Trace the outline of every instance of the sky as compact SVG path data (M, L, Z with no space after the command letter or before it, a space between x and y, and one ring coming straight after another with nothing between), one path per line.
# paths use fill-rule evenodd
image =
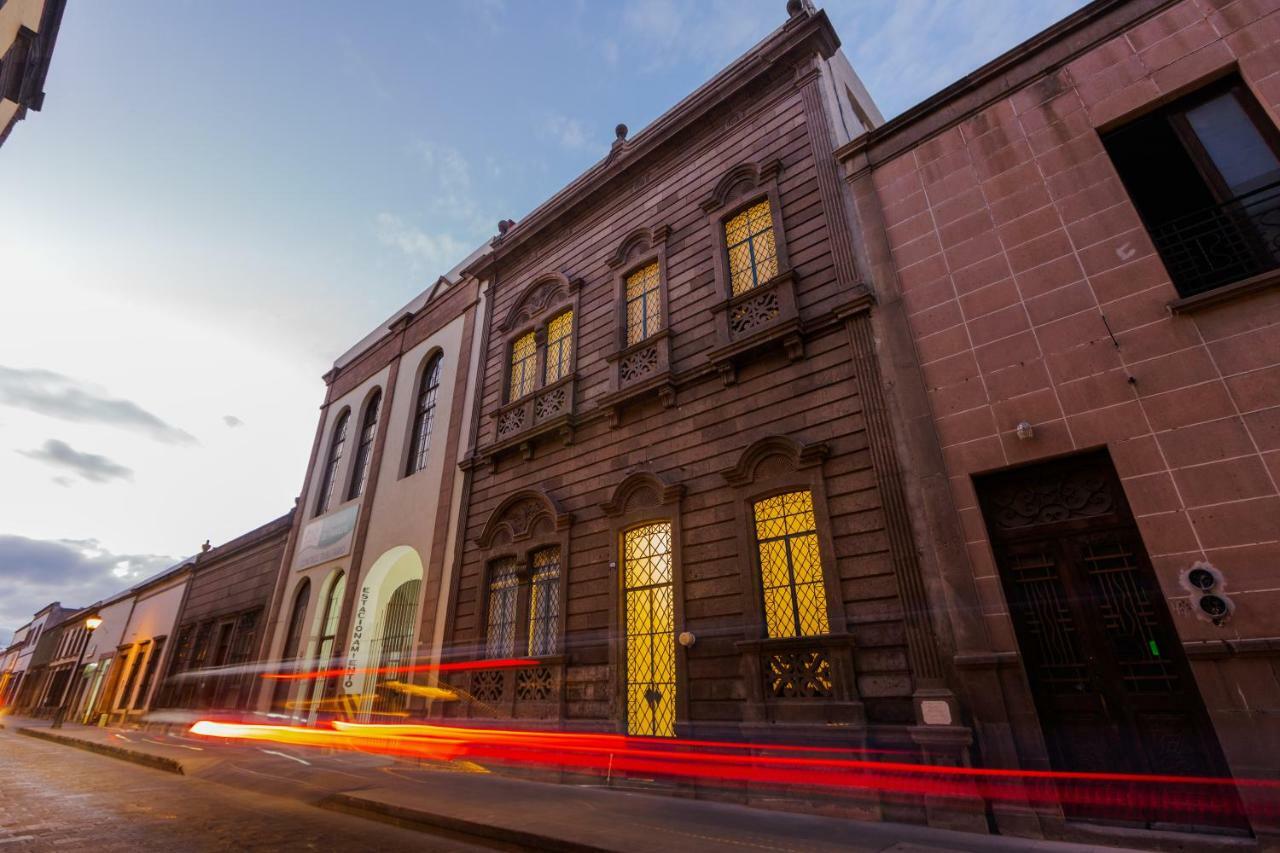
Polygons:
M620 121L634 134L783 22L785 0L458 0L363 4L294 0L273 3L117 0L68 5L48 77L44 109L18 125L0 151L0 641L49 601L83 607L196 552L207 538L217 545L287 512L301 487L324 387L320 377L339 355L494 233L499 219L518 219L603 156ZM1082 0L832 0L825 6L850 60L887 118L894 116L1083 5Z

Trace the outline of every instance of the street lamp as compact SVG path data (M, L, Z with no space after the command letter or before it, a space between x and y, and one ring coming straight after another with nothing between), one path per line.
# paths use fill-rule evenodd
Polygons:
M102 623L103 619L95 613L85 618L84 627L87 633L86 638L80 649L76 662L70 673L63 691L60 703L52 724L51 728L61 728L66 714L66 705L73 684L82 664L83 658L92 634Z

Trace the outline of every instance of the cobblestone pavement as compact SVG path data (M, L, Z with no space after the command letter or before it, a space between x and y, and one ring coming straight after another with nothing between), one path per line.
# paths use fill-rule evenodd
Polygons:
M247 850L438 851L477 851L487 848L326 811L297 801L162 772L76 749L0 731L0 853L23 851L183 851L243 851Z

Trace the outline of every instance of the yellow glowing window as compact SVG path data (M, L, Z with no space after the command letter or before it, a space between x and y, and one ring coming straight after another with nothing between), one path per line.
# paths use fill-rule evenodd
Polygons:
M758 203L731 218L725 225L725 232L729 263L732 295L738 295L772 279L778 272L776 245L769 200Z
M572 337L573 315L572 311L566 311L551 320L548 326L546 362L544 384L550 384L568 375L572 350Z
M514 655L517 594L519 590L518 563L515 557L509 557L495 562L491 567L489 587L486 642L486 656L491 659L510 658Z
M558 547L538 550L532 557L533 566L530 583L528 650L530 656L554 655L557 650L559 630L560 553Z
M663 324L659 291L660 279L659 264L655 262L633 273L626 278L626 307L627 339L628 345L638 343L661 329Z
M536 341L534 332L530 332L516 339L512 346L510 383L509 388L509 400L515 400L531 392L534 388L536 369Z
M647 525L627 531L623 537L623 562L626 644L626 680L627 726L628 734L671 737L675 736L675 661L672 526L666 522Z
M830 632L812 496L809 491L799 491L776 496L754 503L754 515L760 562L765 615L769 638L819 635Z

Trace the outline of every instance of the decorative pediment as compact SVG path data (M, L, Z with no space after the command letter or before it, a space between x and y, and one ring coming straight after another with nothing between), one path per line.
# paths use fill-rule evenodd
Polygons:
M650 251L658 245L665 242L670 232L669 226L663 225L652 229L645 227L638 228L629 233L621 242L607 262L608 267L616 269L634 258L639 257Z
M577 291L581 284L581 279L570 279L562 273L554 272L544 274L533 280L523 291L512 306L500 328L506 333L521 324L538 317L548 310L570 299Z
M660 506L678 503L684 495L685 489L683 485L674 483L650 471L642 470L627 475L615 489L610 499L600 506L607 516L618 516L630 510L648 506Z
M710 197L700 205L705 212L711 213L724 207L733 199L775 179L780 172L782 165L780 160L774 159L757 164L744 163L733 167L720 179Z
M759 474L771 475L813 467L821 464L830 453L829 445L825 443L806 444L784 436L768 436L753 443L745 449L735 465L720 472L730 485L743 485L759 479ZM769 470L775 464L782 470L777 471Z
M491 514L475 543L482 548L487 548L499 541L516 542L528 538L535 533L566 529L572 522L573 518L571 514L563 512L556 501L547 493L539 489L523 489L507 497Z

